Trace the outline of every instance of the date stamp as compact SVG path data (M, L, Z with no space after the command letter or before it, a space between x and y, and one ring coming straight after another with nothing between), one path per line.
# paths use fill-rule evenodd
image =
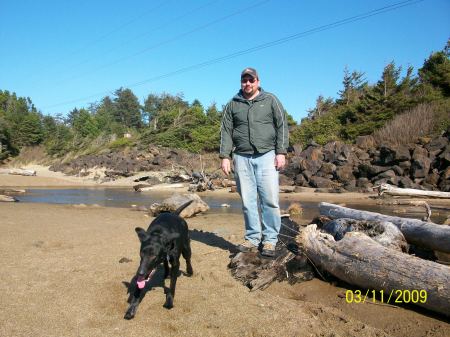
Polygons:
M345 299L346 303L359 303L372 302L374 303L379 302L389 304L414 303L412 304L421 303L426 303L427 299L427 291L422 289L423 290L411 289L396 289L389 292L382 290L372 290L368 289L367 291L355 290L347 290L345 294Z

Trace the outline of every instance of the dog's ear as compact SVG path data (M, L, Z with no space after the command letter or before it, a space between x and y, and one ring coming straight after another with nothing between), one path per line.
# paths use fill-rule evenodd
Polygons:
M136 226L135 230L138 236L140 241L143 242L147 239L148 239L149 235L147 233L143 228L137 227Z

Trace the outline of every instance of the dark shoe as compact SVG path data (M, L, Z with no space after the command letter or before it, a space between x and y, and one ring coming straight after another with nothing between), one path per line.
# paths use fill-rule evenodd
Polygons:
M241 252L250 252L255 251L257 250L257 246L254 245L254 244L247 240L245 240L245 241L237 246L237 249Z
M276 254L275 247L276 246L270 243L264 243L261 252L261 254L263 257L274 258Z

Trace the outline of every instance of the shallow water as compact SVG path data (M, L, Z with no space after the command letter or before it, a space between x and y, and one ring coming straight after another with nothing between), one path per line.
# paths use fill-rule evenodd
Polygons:
M168 191L159 191L135 192L129 188L55 188L51 189L43 188L35 188L33 189L28 189L25 194L15 196L20 202L31 203L68 204L73 204L98 205L106 207L116 207L129 208L133 205L140 206L148 206L156 202L160 202L177 192L172 190ZM347 204L347 207L390 215L421 219L425 214L424 210L420 208L403 207L395 206L386 206L371 204ZM226 214L235 213L241 213L241 203L239 199L234 196L208 194L200 197L211 207L209 212ZM312 219L319 214L317 202L299 202L303 209L303 219ZM446 211L432 209L432 214L431 221L442 224L450 213L447 209ZM280 200L280 208L285 209L294 201L290 200ZM227 204L231 207L222 207L221 204ZM402 208L403 212L399 212Z

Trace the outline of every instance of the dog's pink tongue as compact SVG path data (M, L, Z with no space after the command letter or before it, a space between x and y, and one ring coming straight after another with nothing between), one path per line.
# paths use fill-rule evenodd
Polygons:
M145 287L146 281L145 279L141 280L138 280L137 283L139 289L143 289Z

